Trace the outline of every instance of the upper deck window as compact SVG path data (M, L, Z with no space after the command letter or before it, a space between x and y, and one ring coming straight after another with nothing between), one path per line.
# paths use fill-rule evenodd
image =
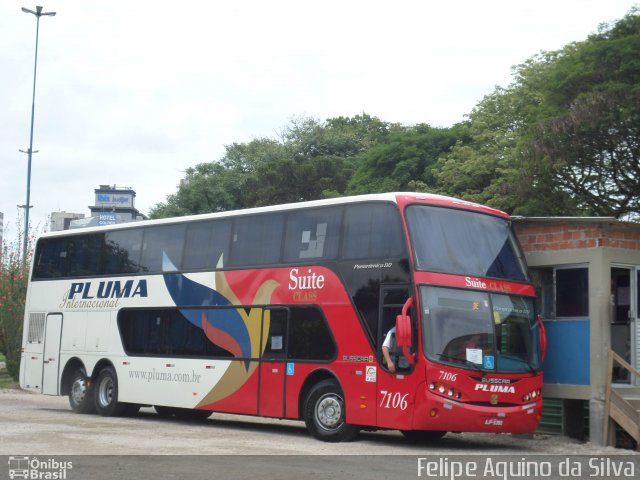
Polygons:
M410 205L406 211L409 229L415 256L417 269L444 273L523 281L527 279L523 261L509 223L506 219L470 211L421 205Z
M284 226L284 214L271 214L242 217L235 220L232 237L230 259L229 263L231 267L258 265L277 264L280 260L281 248Z
M289 214L287 222L284 253L284 262L291 262L308 261L316 259L334 260L337 256L339 248L343 209L339 207L320 209L307 209Z
M405 243L400 219L397 208L390 204L364 204L362 205L349 205L346 210L345 229L343 251L343 259L381 258L399 257L405 254Z

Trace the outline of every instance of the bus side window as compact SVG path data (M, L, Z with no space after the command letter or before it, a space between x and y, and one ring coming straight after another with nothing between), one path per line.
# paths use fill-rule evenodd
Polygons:
M184 244L186 225L183 224L165 225L145 228L144 232L141 265L143 271L148 272L163 272L163 259L165 254L169 259L173 265L179 267L179 263L182 256L182 252Z
M318 209L306 210L290 213L287 222L284 257L284 262L298 262L302 260L319 258L328 259L335 259L337 256L340 238L340 232L343 208L330 208L328 209Z
M242 217L235 219L233 231L229 266L236 267L244 266L276 264L280 261L281 245L284 227L284 214L273 214L269 215Z
M400 215L396 207L390 204L363 204L361 205L349 205L346 210L345 231L342 256L346 259L375 258L386 258L404 256L406 251L404 237L400 220Z
M39 240L35 257L34 278L55 278L67 276L67 258L69 238L62 237L60 238L48 238Z
M287 346L287 331L288 313L286 309L280 308L275 309L265 309L263 313L263 335L266 335L267 337L263 359L278 360L284 360L286 356Z
M68 265L67 274L72 277L91 276L102 275L102 251L104 247L104 234L99 233L97 234L92 234L69 237L68 252Z
M186 270L195 269L212 269L218 266L225 267L229 260L229 252L231 236L231 230L232 222L229 220L216 220L214 221L205 221L193 223L187 225L185 242L184 255L182 263L182 268Z
M387 337L387 334L395 328L397 315L401 314L403 306L409 296L409 291L407 287L382 286L381 291L381 295L382 299L381 304L381 334L379 345L380 350ZM390 346L390 354L392 359L395 364L397 371L406 371L410 370L411 366L401 349L397 347L397 343L395 340L395 329L392 333L393 339ZM380 357L383 361L385 357Z
M127 230L111 231L106 233L105 243L107 263L105 265L105 274L139 273L140 269L140 258L142 243L142 234L143 232L141 228L136 228Z
M289 341L288 358L294 360L332 361L335 357L337 352L336 346L329 327L321 310L316 307L311 306L309 307L290 307Z

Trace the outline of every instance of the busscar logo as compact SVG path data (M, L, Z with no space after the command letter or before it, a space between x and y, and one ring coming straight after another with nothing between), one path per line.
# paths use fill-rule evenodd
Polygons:
M9 476L11 480L19 478L34 480L67 480L67 471L73 469L73 462L67 461L59 461L55 459L49 458L43 460L36 457L31 458L27 456L9 456L8 462Z

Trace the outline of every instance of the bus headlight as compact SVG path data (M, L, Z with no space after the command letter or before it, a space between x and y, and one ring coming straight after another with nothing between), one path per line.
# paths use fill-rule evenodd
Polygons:
M452 387L443 384L439 384L436 382L431 382L427 388L432 391L436 392L444 396L445 395L449 397L453 397L457 399L461 399L462 395L459 391L457 391Z
M541 389L536 389L532 391L531 391L524 395L523 394L522 400L523 402L527 402L531 400L535 400L537 398L541 396Z

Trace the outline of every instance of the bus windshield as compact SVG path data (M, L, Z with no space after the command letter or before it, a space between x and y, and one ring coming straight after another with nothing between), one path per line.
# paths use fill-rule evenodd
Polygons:
M518 247L508 221L501 218L469 211L423 205L412 205L407 208L406 214L418 270L485 277L519 281L526 281L526 270Z
M499 373L534 372L541 368L539 348L539 334L534 312L534 302L532 298L503 294L429 286L421 286L421 295L423 330L423 344L426 356L435 362L451 364L460 367Z

